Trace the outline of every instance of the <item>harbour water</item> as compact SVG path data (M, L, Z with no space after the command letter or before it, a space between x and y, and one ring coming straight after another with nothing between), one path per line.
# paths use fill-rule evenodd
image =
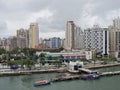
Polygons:
M0 78L0 90L120 90L120 75L113 76L107 77L103 77L98 80L87 81L79 80L75 80L67 81L57 82L51 83L51 85L42 86L38 87L33 87L33 83L37 80L45 79L49 79L49 80L58 75L58 73L54 73L48 74L49 73L45 74L35 74L31 75L19 76L1 77ZM120 68L120 67L117 67L117 71ZM110 69L116 68L114 67Z

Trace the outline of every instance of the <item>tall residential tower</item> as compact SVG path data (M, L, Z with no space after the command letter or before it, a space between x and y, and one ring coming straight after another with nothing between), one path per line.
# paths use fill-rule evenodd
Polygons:
M109 30L110 32L109 33L110 37L109 41L110 39L110 51L109 51L111 56L120 57L120 18L119 17L113 20L113 26L109 26Z
M68 50L74 49L74 35L75 25L73 21L67 21L66 28L66 44L65 48Z
M29 33L29 48L34 48L39 45L39 31L38 24L36 23L32 23L30 24Z
M83 32L80 27L76 26L74 22L72 21L67 21L66 28L66 36L65 43L66 41L65 49L67 50L78 49L82 49L83 47Z

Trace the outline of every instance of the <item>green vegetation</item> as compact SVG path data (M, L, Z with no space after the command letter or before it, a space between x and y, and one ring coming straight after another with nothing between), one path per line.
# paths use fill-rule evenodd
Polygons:
M43 66L45 63L45 53L41 53L39 56L40 62Z
M9 61L7 62L8 66L18 65L17 64L17 62L15 61Z
M85 58L81 58L80 61L84 61L83 62L88 60Z
M54 62L56 66L57 68L58 66L58 68L62 66L62 62L60 61L56 61Z
M29 70L31 70L32 66L36 65L35 64L35 62L31 60L27 59L28 60L24 60L22 64L22 65L26 65Z
M6 50L5 49L1 49L0 47L0 55L3 54L7 53L6 52Z

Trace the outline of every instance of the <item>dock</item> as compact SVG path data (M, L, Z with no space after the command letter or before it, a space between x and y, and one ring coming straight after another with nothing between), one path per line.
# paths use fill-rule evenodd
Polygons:
M96 72L95 71L85 68L79 68L79 72L83 72L88 74L92 73Z
M67 76L54 78L53 77L52 82L53 82L66 81L71 80L80 79L81 77L81 75L69 75Z
M118 64L113 64L101 65L96 66L95 64L95 66L85 67L89 69L94 69L105 68L109 67L120 66L120 63L116 63Z
M70 75L62 77L53 78L52 81L53 82L67 81L70 80L79 80L77 79L81 80L81 74L76 74L78 75ZM101 77L110 76L116 75L120 75L120 71L117 71L113 72L104 72L100 74Z
M111 76L116 75L120 75L120 71L116 71L112 72L104 72L99 75L101 76Z

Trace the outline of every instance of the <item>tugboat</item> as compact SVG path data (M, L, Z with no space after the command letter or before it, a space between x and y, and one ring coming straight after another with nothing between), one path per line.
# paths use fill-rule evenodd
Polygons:
M86 80L93 80L101 78L100 77L100 75L98 74L84 74L86 75L82 75L81 78L81 79Z
M33 85L35 87L39 86L48 85L51 83L49 80L40 80L36 81Z

